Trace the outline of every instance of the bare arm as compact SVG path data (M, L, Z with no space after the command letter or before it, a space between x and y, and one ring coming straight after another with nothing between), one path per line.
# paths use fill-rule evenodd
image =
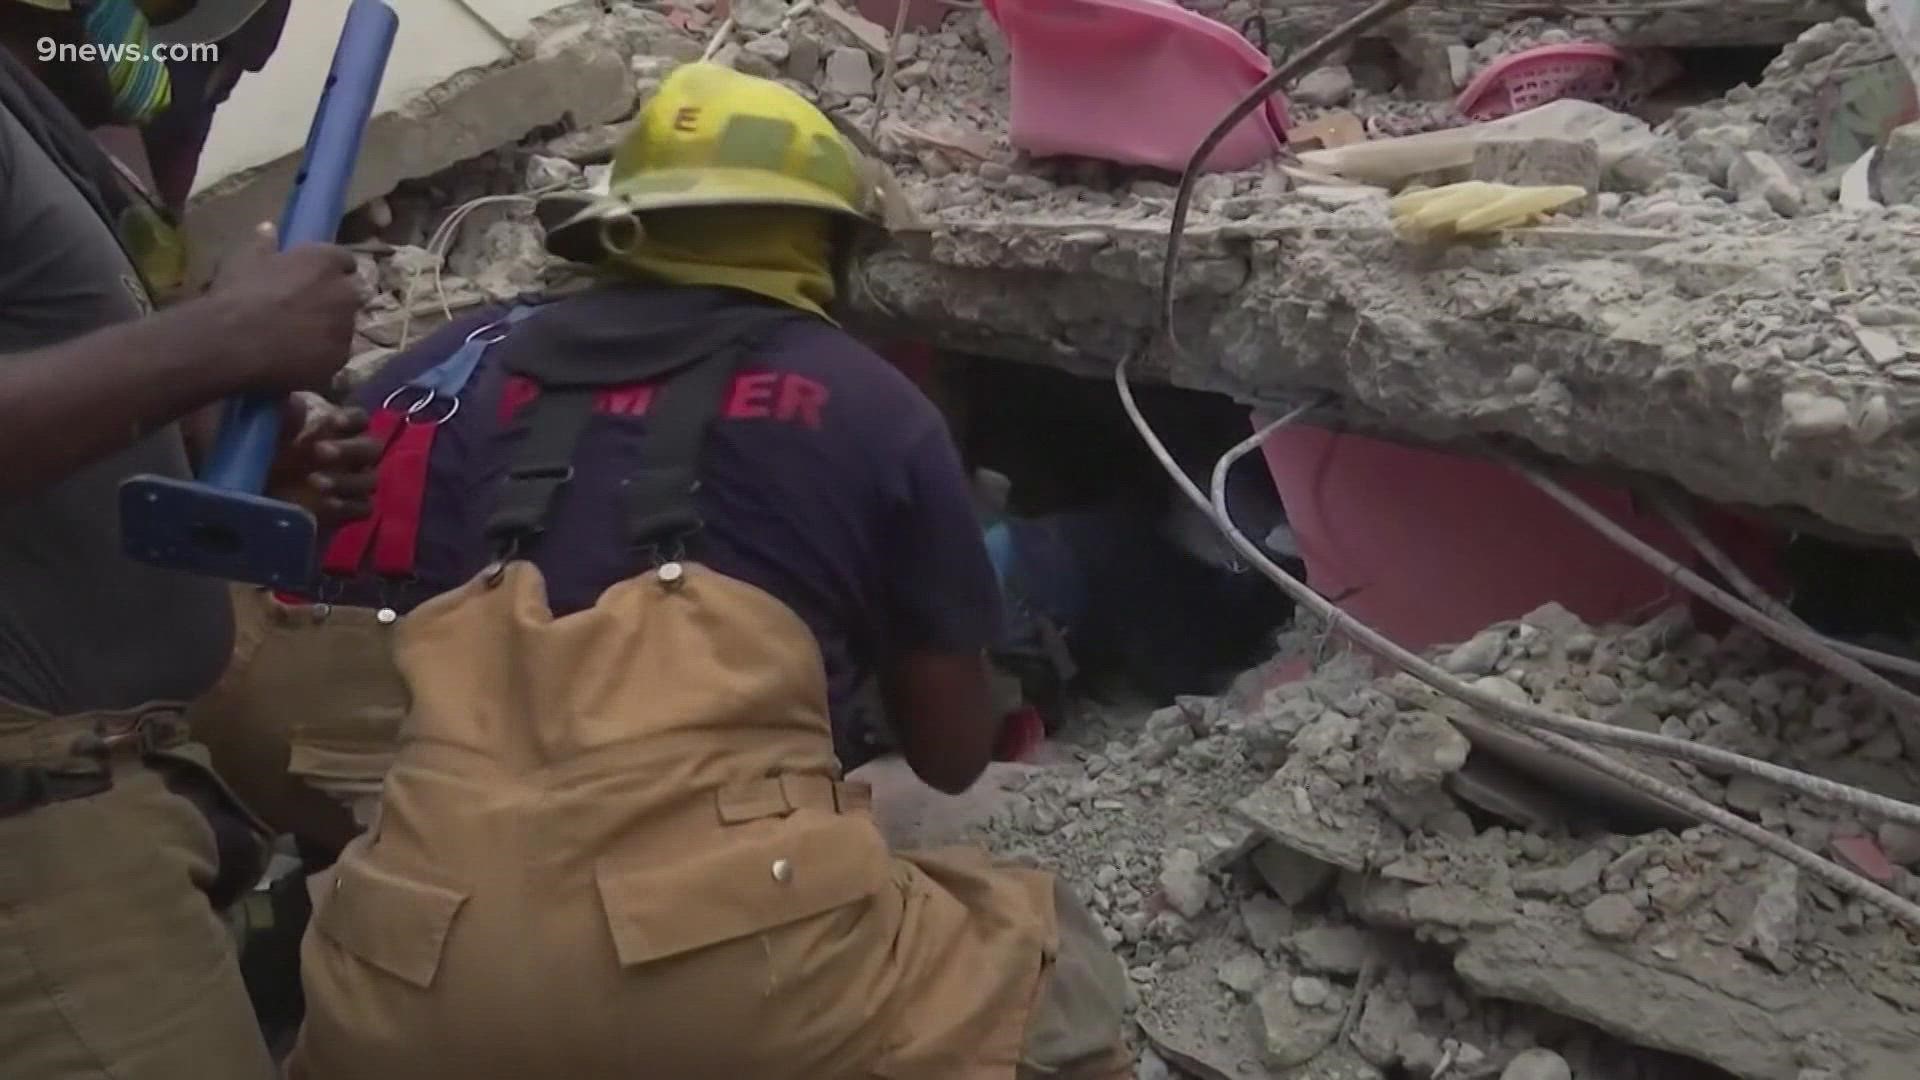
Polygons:
M927 784L947 794L960 794L972 786L991 761L1000 723L993 713L985 658L980 654L952 654L917 652L903 656L888 673L883 684L890 718L896 718L903 756L915 774Z
M0 357L0 498L20 495L52 483L225 396L244 391L275 394L326 385L345 362L359 303L352 255L334 245L305 245L275 255L271 227L263 227L251 247L230 260L208 295L136 321L118 324L33 352Z
M42 488L219 398L242 389L255 379L242 348L244 322L228 301L207 296L144 319L115 325L33 352L0 357L0 497L16 496Z

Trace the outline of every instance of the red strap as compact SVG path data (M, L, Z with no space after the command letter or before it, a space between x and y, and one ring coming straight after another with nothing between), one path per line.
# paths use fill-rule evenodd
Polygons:
M412 577L416 565L417 543L421 525L432 443L440 422L406 423L382 460L374 497L374 517L377 523L373 551L374 570L381 576L392 580Z
M349 578L358 576L373 538L381 508L376 500L373 511L368 517L349 522L337 529L330 541L322 561L322 571L326 576ZM395 409L381 409L370 419L369 434L381 442L383 455L377 479L376 493L384 480L387 467L386 453L405 422L405 414Z

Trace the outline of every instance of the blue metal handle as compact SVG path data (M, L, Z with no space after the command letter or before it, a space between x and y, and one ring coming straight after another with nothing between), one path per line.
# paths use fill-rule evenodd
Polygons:
M382 0L355 0L349 10L315 114L296 179L279 226L278 241L281 251L301 244L331 241L337 233L366 125L371 115L398 28L397 14ZM256 494L262 492L279 443L282 400L272 395L242 395L226 402L221 426L201 479L216 487Z

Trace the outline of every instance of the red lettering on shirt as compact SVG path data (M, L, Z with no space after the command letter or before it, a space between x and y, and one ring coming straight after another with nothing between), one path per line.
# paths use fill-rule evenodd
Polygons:
M608 388L599 392L596 399L596 411L605 414L628 417L642 417L650 406L655 394L655 387L650 385L633 386Z
M750 419L770 417L773 413L772 408L779 375L771 372L759 372L736 376L725 408L722 414L726 419Z
M824 385L801 376L789 374L782 377L776 415L779 420L786 422L798 421L809 430L818 430L821 426L821 411L830 394Z
M721 416L730 420L769 419L798 424L809 430L820 430L823 420L823 409L830 396L827 387L817 381L791 373L752 372L735 375ZM657 384L639 383L600 389L596 394L595 410L597 414L633 418L645 416L656 396ZM512 421L526 405L539 396L538 384L526 376L510 375L504 382L498 418L503 425Z

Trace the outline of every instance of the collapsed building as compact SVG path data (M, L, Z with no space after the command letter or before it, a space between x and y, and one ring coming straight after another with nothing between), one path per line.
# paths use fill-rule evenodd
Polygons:
M1326 394L1341 427L1401 442L1587 469L1646 494L1707 501L1905 561L1920 525L1920 145L1905 68L1882 33L1846 3L1512 5L1417 5L1294 84L1286 101L1291 151L1199 177L1170 283L1173 336L1160 334L1162 277L1179 176L1145 165L1019 152L1009 140L1014 56L992 13L955 0L917 0L889 27L833 0L740 0L648 6L608 0L547 23L594 72L624 67L633 95L594 118L556 114L485 152L382 192L348 223L370 294L354 367L363 373L460 310L568 282L576 271L545 253L535 197L602 185L626 116L673 65L703 56L785 82L860 133L897 173L920 221L851 269L849 306L873 335L929 343L968 367L1007 361L1106 381L1123 358L1137 380L1216 394L1265 415ZM1265 662L1224 687L1131 717L1095 714L1064 730L1053 765L998 767L976 814L940 825L1058 868L1084 891L1137 986L1142 1076L1559 1080L1906 1080L1920 1058L1915 928L1774 852L1541 745L1353 649L1304 611ZM1887 696L1804 666L1761 636L1679 607L1640 622L1593 626L1550 604L1429 653L1443 670L1485 693L1669 741L1737 753L1909 804L1920 802L1920 743ZM1920 903L1920 828L1872 809L1681 756L1617 752L1643 773L1838 863L1905 901ZM1395 225L1394 195L1462 180L1579 186L1587 194L1541 221L1473 238L1414 237ZM1532 110L1512 79L1504 115L1467 100L1490 67L1531 47L1604 45L1615 59L1601 84ZM1353 3L1257 4L1189 5L1280 57L1351 14ZM205 205L248 206L260 177L240 177Z

